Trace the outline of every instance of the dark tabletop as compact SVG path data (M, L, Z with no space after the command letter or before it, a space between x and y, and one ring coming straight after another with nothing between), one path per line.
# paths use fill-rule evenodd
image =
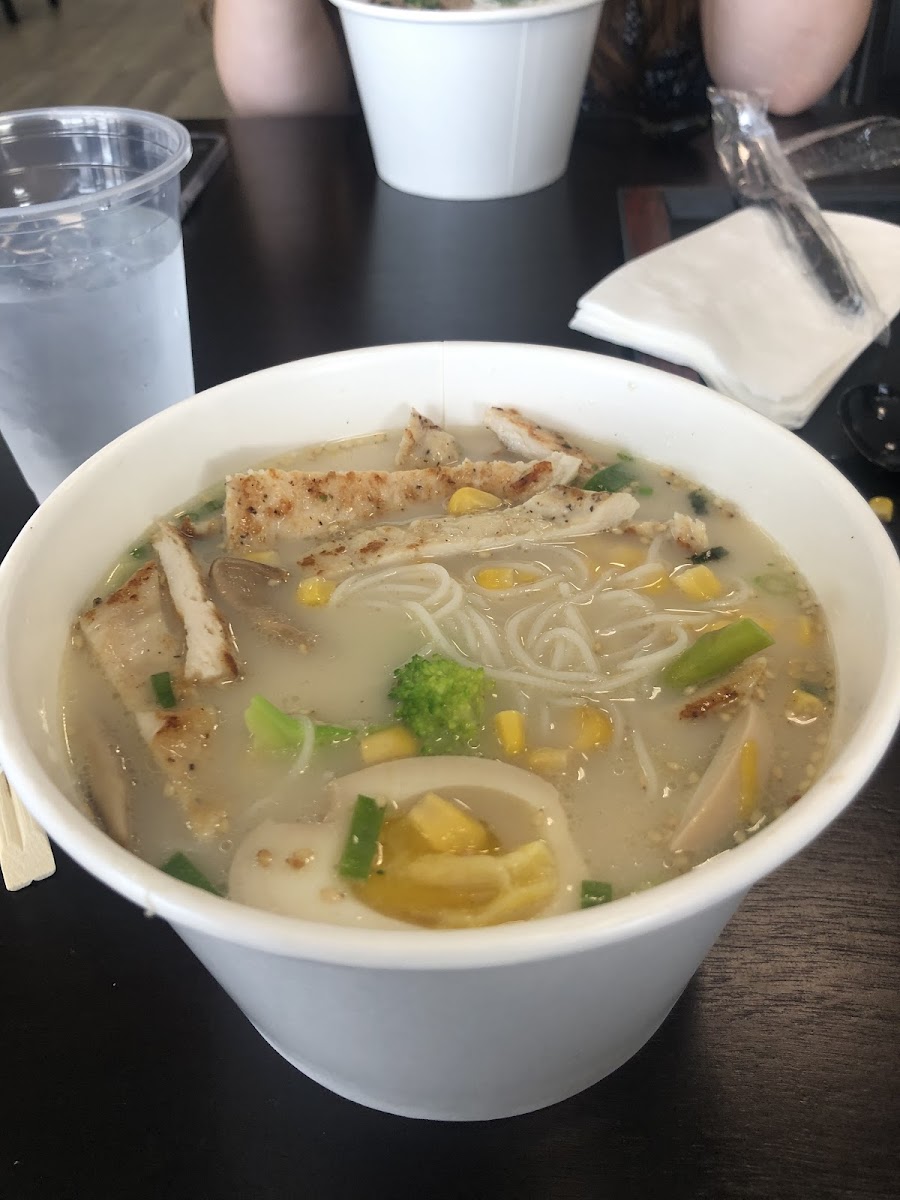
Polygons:
M319 1200L453 1197L462 1200L543 1200L897 1197L900 1136L900 749L896 746L849 812L807 851L753 890L660 1031L632 1061L594 1088L549 1110L516 1119L468 1126L422 1123L378 1114L337 1098L303 1077L266 1045L170 929L104 888L58 851L56 876L13 895L0 891L0 1196L5 1200L304 1197ZM540 193L504 202L440 204L399 194L376 180L362 124L353 119L235 121L227 127L231 154L186 220L185 244L198 389L292 358L373 344L430 339L510 340L620 352L567 329L578 296L622 261L616 189L628 185L720 185L706 134L671 146L641 140L625 127L595 126L579 131L568 176ZM896 478L866 468L840 433L830 399L803 432L868 494L898 495ZM7 547L33 505L13 466L0 462L0 538ZM872 349L850 373L865 379L889 371L900 384L900 355Z

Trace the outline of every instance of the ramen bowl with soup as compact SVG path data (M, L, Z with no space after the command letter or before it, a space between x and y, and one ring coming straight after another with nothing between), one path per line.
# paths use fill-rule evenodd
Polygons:
M297 362L223 385L159 415L111 444L71 476L32 518L0 569L0 757L16 790L55 840L98 879L172 925L270 1043L301 1071L342 1095L384 1111L431 1119L480 1120L527 1112L575 1094L625 1063L661 1024L749 887L807 844L850 803L885 751L900 714L900 569L889 540L864 501L827 462L792 435L698 385L615 359L543 347L453 343L383 347Z

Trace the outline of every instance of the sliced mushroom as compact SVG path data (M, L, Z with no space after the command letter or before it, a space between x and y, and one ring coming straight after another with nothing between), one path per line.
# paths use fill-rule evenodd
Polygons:
M107 833L122 846L127 846L130 839L129 798L133 783L131 772L112 732L104 723L84 717L80 722L81 743L85 750L86 783L92 804Z
M284 583L290 578L289 573L279 567L242 558L225 556L214 559L209 572L212 584L224 600L239 612L247 616L257 630L267 636L306 652L315 640L314 635L300 628L266 600L268 589Z
M721 848L731 834L740 826L742 819L742 756L744 745L753 745L751 773L754 777L753 790L757 797L763 794L771 768L773 755L773 735L770 725L757 705L749 705L742 714L734 719L700 781L671 842L671 850L709 854ZM757 806L757 800L752 798L753 807Z

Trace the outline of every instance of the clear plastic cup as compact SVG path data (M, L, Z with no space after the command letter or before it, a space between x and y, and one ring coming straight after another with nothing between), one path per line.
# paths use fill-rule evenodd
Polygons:
M194 393L194 383L179 214L180 172L192 153L186 128L163 116L134 110L87 107L22 111L0 114L0 429L32 490L41 502L76 467L106 443L150 415Z
M547 186L562 176L567 165L582 95L604 0L551 0L519 4L483 4L475 8L436 11L419 7L394 7L365 0L332 0L340 16L380 179L399 190L426 197L451 200L482 200L515 196Z

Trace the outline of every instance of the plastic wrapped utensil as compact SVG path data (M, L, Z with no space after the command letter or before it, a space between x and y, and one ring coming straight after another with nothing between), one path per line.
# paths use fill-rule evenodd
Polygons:
M889 323L865 280L861 277L841 243L822 217L821 211L778 142L767 116L766 100L759 94L711 88L708 92L712 108L714 137L719 161L733 189L744 201L765 206L777 219L786 244L797 256L807 276L842 319L866 323L871 339L881 335Z

